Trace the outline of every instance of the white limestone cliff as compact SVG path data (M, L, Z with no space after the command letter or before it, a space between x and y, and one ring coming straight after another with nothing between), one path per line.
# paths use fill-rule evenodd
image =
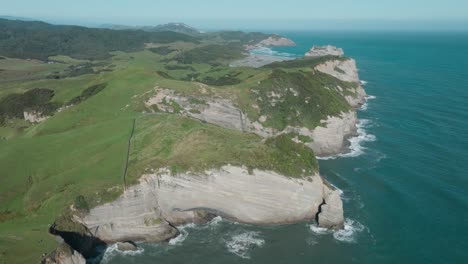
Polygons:
M140 178L140 183L127 189L116 201L93 208L86 216L82 217L75 216L75 220L86 226L94 236L106 242L130 241L161 241L166 240L179 234L173 225L195 222L203 222L203 212L221 216L226 219L249 224L285 224L314 219L324 213L323 221L319 219L319 226L336 229L343 228L343 215L342 202L339 196L339 191L324 182L318 174L302 178L290 178L271 171L254 170L250 173L246 168L227 165L221 168L208 170L203 173L193 173L189 172L173 175L165 168L151 174L144 175Z
M304 55L307 57L320 57L329 55L332 56L342 56L345 54L344 53L343 49L335 47L335 46L328 45L326 46L314 46Z

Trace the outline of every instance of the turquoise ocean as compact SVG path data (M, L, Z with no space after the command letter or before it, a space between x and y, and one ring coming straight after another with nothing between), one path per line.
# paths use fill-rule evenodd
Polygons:
M302 56L312 45L330 44L343 48L347 56L356 59L365 88L370 97L367 103L359 112L359 137L352 140L352 153L319 161L322 175L343 191L346 223L345 229L334 233L316 227L312 221L287 226L261 227L232 223L218 217L207 225L188 225L181 227L182 235L165 244L140 244L142 250L131 254L119 252L112 247L107 249L102 262L114 264L133 263L204 263L208 264L249 263L370 263L468 263L468 33L444 32L290 32L277 32L294 40L298 46L256 51L260 53L292 57Z

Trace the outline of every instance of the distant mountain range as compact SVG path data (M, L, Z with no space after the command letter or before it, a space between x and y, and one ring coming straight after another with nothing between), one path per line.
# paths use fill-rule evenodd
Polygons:
M38 21L37 19L27 18L24 17L10 16L5 15L5 16L0 15L0 19L16 20L27 21Z
M170 23L166 24L163 24L155 26L129 26L125 25L107 24L102 25L101 27L104 28L112 29L117 30L141 30L149 32L155 32L170 31L187 34L192 35L197 35L201 33L200 31L194 28L183 23Z
M123 51L133 51L143 49L146 43L157 43L161 44L170 43L178 41L191 42L195 43L199 41L197 37L177 32L167 30L156 32L148 32L140 30L113 30L105 28L90 28L78 26L59 25L55 25L39 21L30 21L3 19L0 18L0 53L2 56L18 58L31 58L45 60L50 56L61 54L80 59L103 59L110 56L109 52L118 50Z
M169 23L153 26L133 26L114 24L104 24L96 27L98 28L102 28L118 30L142 30L148 32L158 32L169 31L187 34L190 35L197 35L201 33L199 30L184 23ZM42 21L47 23L56 24L52 22L38 19L22 17L4 15L0 15L0 19L14 20L27 21Z

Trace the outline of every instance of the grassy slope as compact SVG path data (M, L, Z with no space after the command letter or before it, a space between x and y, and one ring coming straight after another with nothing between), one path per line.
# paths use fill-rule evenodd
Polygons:
M137 121L136 133L132 142L133 146L130 158L130 163L129 181L134 182L147 170L168 167L174 173L188 171L203 171L208 168L217 168L228 164L275 171L293 177L300 177L306 175L312 175L318 166L312 151L304 146L293 142L285 138L271 139L264 144L259 136L226 129L175 115L165 114L158 114L142 118Z

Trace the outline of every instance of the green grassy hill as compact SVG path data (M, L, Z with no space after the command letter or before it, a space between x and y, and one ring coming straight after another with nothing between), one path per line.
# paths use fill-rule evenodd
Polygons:
M8 57L37 59L46 60L49 56L60 55L66 55L74 58L83 59L102 59L110 56L109 52L118 50L123 51L133 51L144 48L145 43L169 43L177 41L193 42L197 42L197 39L191 36L180 33L168 31L156 32L146 32L139 30L115 30L90 28L75 26L69 26L53 25L37 21L24 21L0 19L0 54Z

